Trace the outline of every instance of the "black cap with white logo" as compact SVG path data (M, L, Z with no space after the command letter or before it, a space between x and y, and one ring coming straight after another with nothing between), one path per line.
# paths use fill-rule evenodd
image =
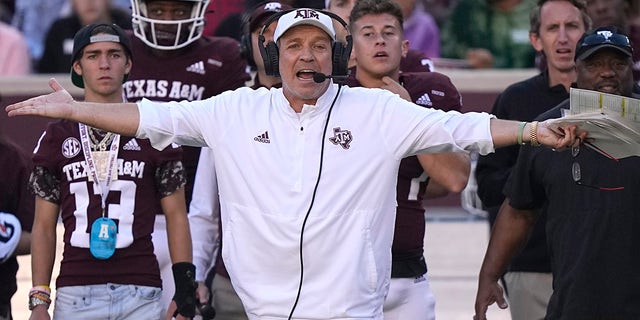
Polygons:
M92 43L101 42L116 42L121 44L130 58L132 57L131 43L129 38L121 28L115 24L103 23L98 23L85 26L76 33L74 37L74 42L72 58L72 63L79 59L79 55L86 46ZM73 84L80 88L84 88L84 83L82 77L74 71L73 66L71 68L71 78ZM124 76L123 83L127 80L127 75Z
M629 57L633 57L633 49L630 41L628 37L625 33L614 26L608 26L595 29L584 34L577 43L576 49L575 60L583 60L600 50L607 48L614 49Z

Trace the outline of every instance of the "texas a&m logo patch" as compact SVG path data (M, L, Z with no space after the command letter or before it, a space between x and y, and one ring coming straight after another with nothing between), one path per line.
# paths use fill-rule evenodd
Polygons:
M340 145L343 149L348 149L350 148L350 144L353 139L351 132L348 130L341 130L340 126L333 129L334 136L330 138L329 137L329 141L336 145Z

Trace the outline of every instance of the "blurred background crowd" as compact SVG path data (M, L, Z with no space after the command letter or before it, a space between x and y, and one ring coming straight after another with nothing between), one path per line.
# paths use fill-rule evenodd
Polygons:
M536 4L536 0L397 0L403 9L405 33L411 48L420 51L433 62L436 67L457 68L543 68L544 64L529 42L529 13ZM73 35L84 25L102 21L114 22L125 29L131 29L131 4L129 0L31 0L27 1L1 0L0 8L0 75L19 75L41 73L66 73L69 69ZM588 12L593 21L593 27L616 25L630 35L632 42L637 43L640 39L640 0L588 0ZM227 36L240 41L243 17L262 0L218 0L210 2L207 9L204 35ZM291 6L323 9L331 2L322 0L287 0ZM342 8L348 12L356 0L337 0L333 5L338 6L336 13ZM640 66L635 66L636 75Z
M531 30L530 16L538 4L539 0L395 0L401 7L404 18L404 38L409 41L409 48L428 71L440 71L444 69L533 69L548 77L549 71L555 68L552 54L545 57L544 49L553 51L564 50L551 46L536 50L530 36L537 33L541 43L546 41L539 36L541 30ZM157 1L150 0L0 0L0 77L39 74L69 73L72 62L74 36L83 26L100 22L110 22L130 31L134 27L132 7L137 3ZM247 43L246 35L257 32L250 15L266 0L210 0L205 15L206 21L201 37L228 37L237 40L238 52L231 50L225 54L238 56L237 60L245 60L257 75L253 82L256 87L278 85L259 71L252 50L252 42ZM159 72L146 78L181 80L201 71L200 86L209 90L201 96L189 98L200 99L245 85L248 76L235 60L226 64L239 66L234 72L218 71L227 77L220 77L215 74L209 78L203 77L205 72L191 65L184 72L173 74L164 70L156 70L155 66L165 63L171 66L179 54L201 50L202 56L221 50L222 44L218 43L215 47L199 44L189 47L173 47L163 51L145 41L146 46L135 54L143 58L137 61L139 74L133 71L131 80L145 79L147 73ZM640 0L586 0L586 12L591 20L593 29L612 25L628 35L632 44L640 44ZM279 0L288 7L326 9L342 17L348 22L350 12L357 0ZM476 209L488 209L491 224L503 199L501 192L502 185L497 183L491 194L500 196L491 212L491 203L484 197L481 203L470 206ZM516 95L505 101L509 89L497 93L503 94L503 101L497 98L492 112L501 118L518 117L507 113L500 114L500 105L523 100L522 96ZM483 165L498 163L493 157L478 161L474 157L467 191L477 187L474 171L477 162L480 169L480 190ZM636 83L640 82L640 49L633 52L633 76ZM566 37L559 42L573 46L578 39ZM557 102L541 103L539 94L535 103L549 107L555 106ZM569 93L562 90L555 98L564 100ZM131 102L144 96L125 96ZM575 77L573 72L564 72L572 76L566 90ZM227 44L228 40L217 40ZM150 54L143 50L155 51Z

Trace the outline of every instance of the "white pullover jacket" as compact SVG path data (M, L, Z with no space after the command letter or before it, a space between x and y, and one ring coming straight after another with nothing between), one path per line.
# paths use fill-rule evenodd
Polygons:
M310 210L303 235L302 250L304 269L300 298L293 319L382 319L382 308L390 277L391 253L395 216L395 187L399 163L402 158L421 152L478 150L482 155L493 151L488 114L445 112L416 106L385 90L342 87L332 110L324 139L323 132L332 102L338 93L338 85L331 84L315 105L305 105L300 113L295 113L279 88L253 90L242 88L200 101L161 104L144 100L139 103L140 123L137 136L150 139L155 147L161 149L173 142L184 145L209 146L213 151L219 190L223 240L222 254L233 284L245 307L250 319L287 319L297 295L301 268L299 256L301 232L306 213ZM319 173L321 176L313 199L314 190Z

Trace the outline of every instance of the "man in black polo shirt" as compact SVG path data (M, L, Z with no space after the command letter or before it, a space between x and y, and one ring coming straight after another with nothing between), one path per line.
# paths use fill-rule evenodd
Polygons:
M480 274L476 306L476 320L483 320L488 305L496 301L501 308L507 308L497 281L510 259L525 242L542 209L548 215L545 228L550 250L554 292L550 299L545 319L640 319L640 278L637 271L640 266L640 234L640 216L637 211L637 196L640 189L640 158L636 156L616 159L606 156L584 143L565 152L554 152L550 149L523 147L505 188L506 199L498 215ZM597 91L629 97L633 97L632 54L633 50L627 36L614 27L603 27L585 34L578 43L576 50L577 88ZM570 107L566 101L537 118L541 120L561 117L561 109Z

